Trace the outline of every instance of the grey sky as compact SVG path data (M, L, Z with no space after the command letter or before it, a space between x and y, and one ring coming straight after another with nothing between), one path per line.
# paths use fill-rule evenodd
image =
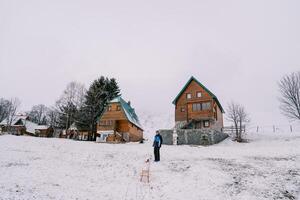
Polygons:
M300 70L300 1L281 0L217 1L140 1L104 1L74 0L66 1L0 0L0 86L1 96L6 98L17 96L22 100L22 110L29 110L32 105L41 103L52 106L69 82L75 80L83 83L87 86L96 78L101 75L117 78L125 99L131 100L138 113L144 111L173 114L173 106L171 102L192 74L217 95L224 108L231 99L244 104L251 115L252 123L269 124L286 124L287 120L281 116L278 106L278 98L277 82L284 74Z

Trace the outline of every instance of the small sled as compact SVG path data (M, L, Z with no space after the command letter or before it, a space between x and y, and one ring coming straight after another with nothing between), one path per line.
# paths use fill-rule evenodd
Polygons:
M143 168L141 172L140 178L140 182L144 182L149 183L150 181L150 159L147 159L145 162L145 166Z

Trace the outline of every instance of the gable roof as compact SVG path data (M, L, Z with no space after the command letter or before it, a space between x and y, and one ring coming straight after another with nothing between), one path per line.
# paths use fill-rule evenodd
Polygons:
M24 115L15 115L12 121L12 125L16 125L20 120L27 120L30 118L28 116ZM0 125L7 125L7 118L5 119L1 122L0 121Z
M121 107L125 114L126 119L135 125L139 128L143 130L143 129L139 121L138 117L135 112L135 109L130 106L120 95L109 102L108 105L112 103L120 103ZM105 110L103 113L104 114ZM100 117L101 119L101 116Z
M38 125L38 124L31 121L30 121L28 116L22 115L16 115L13 120L12 125L12 126L16 126L20 125L25 126L26 130L26 132L30 133L35 135L35 130L45 130L49 128L49 126L45 125ZM0 123L0 125L7 125L7 118Z
M28 120L24 120L24 122L23 122L26 128L26 132L30 133L35 135L36 134L35 131L39 125L35 123Z
M189 80L185 85L183 88L173 101L172 103L175 104L176 104L176 103L179 98L190 84L193 80L194 81L201 87L214 99L221 110L222 113L226 113L225 112L218 99L213 93L202 84L195 78L192 76Z

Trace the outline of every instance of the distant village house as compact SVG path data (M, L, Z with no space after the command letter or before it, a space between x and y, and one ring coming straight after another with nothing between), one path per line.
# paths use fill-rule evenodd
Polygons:
M87 131L79 130L75 123L75 121L67 130L63 130L60 134L59 137L62 138L72 139L86 141L88 140L89 132Z
M39 125L31 121L29 117L25 115L16 115L13 120L11 124L12 125L8 127L7 119L6 119L1 122L0 121L1 132L8 132L8 130L10 134L17 135L26 135L40 137L53 137L53 128L49 126L45 125Z

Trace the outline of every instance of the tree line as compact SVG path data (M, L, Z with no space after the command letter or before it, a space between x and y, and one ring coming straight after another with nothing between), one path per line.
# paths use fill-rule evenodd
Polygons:
M33 106L31 110L25 113L30 119L30 120L40 125L48 125L54 128L67 129L74 123L79 130L89 131L89 140L95 140L96 138L97 119L103 111L107 103L114 98L120 95L120 89L115 78L109 78L102 76L101 77L93 81L88 89L81 83L73 81L69 83L53 106L48 107L48 106L41 104ZM20 107L20 99L14 98L9 100L2 98L0 100L0 122L7 118L7 125L10 126Z
M55 106L48 107L42 104L34 105L31 110L26 113L32 121L40 125L48 125L56 128L67 129L74 123L81 130L89 131L91 134L89 140L95 140L96 134L97 119L103 111L108 101L111 100L120 94L120 89L115 78L109 78L101 76L101 77L93 81L88 90L84 85L78 82L70 82L65 89L54 105ZM281 112L290 120L300 120L300 71L284 76L278 83L280 95L279 99ZM249 115L243 105L235 102L230 102L227 107L227 120L233 123L236 131L236 141L243 142L242 131L242 126L246 123L250 121ZM0 121L7 120L7 124L10 126L20 106L20 100L17 98L8 99L0 98Z

